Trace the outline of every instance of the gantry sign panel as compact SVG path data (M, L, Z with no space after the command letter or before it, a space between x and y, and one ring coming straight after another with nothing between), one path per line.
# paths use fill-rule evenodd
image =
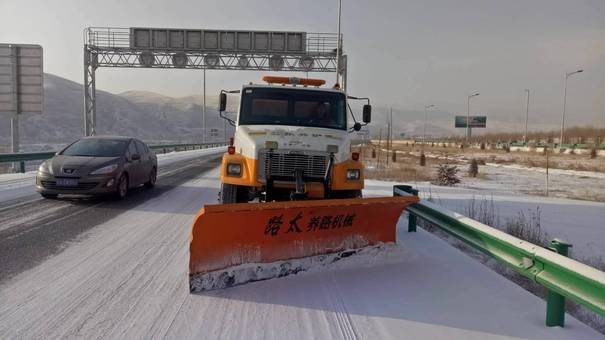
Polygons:
M134 49L177 49L193 51L200 50L206 51L252 53L270 52L275 53L304 53L306 49L306 32L281 32L259 31L206 30L174 29L130 28L130 47Z
M84 30L84 99L85 131L86 135L94 135L96 115L95 72L98 67L151 68L215 69L222 70L283 71L298 72L336 72L337 62L337 34L327 33L313 33L289 31L258 31L162 28L107 28L91 27ZM347 71L341 69L339 73L345 77Z
M40 114L43 110L43 55L41 45L19 44L0 44L0 115L6 115L11 117L17 114L24 114L33 113Z

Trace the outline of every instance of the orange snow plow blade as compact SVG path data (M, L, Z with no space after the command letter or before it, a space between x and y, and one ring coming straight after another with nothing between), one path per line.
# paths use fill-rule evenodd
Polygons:
M389 197L257 203L205 205L195 218L190 237L190 261L189 266L191 291L206 290L205 288L194 289L193 281L202 280L205 274L244 264L255 263L267 263L337 252L349 249L355 249L383 243L396 241L396 224L403 210L410 204L418 201L417 196ZM221 288L232 285L228 283L212 284L210 289ZM212 280L218 280L217 275Z

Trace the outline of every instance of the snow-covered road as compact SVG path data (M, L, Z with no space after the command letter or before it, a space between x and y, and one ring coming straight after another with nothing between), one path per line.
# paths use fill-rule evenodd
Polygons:
M163 193L97 226L69 245L61 252L33 268L16 276L0 286L0 339L105 338L136 339L160 338L181 339L311 339L404 339L448 339L455 338L478 339L530 338L537 339L595 339L601 336L568 315L566 329L544 327L545 303L434 236L423 231L410 234L405 232L405 220L400 222L398 245L385 252L345 259L331 267L278 279L253 283L224 290L195 295L189 294L187 273L188 257L187 241L191 221L202 204L216 202L218 187L218 170L213 170ZM390 183L372 182L372 189L387 191Z

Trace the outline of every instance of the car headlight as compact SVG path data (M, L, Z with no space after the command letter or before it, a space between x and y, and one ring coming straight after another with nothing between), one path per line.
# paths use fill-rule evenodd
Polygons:
M234 176L240 176L242 171L242 165L239 163L228 163L227 166L227 175Z
M41 163L38 169L38 172L41 173L48 174L52 174L52 170L47 161L45 161Z
M90 173L92 175L99 175L108 174L113 172L118 168L118 164L116 163L108 165L107 165L100 168Z
M358 169L348 169L346 175L347 180L359 180L360 178L360 170Z

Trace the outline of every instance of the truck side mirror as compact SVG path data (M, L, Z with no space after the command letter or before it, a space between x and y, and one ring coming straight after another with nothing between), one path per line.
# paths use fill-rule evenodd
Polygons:
M220 100L219 101L219 112L224 112L226 109L227 101L227 97L226 93L222 92L219 96Z
M366 123L366 124L371 122L371 105L367 104L363 106L363 122Z
M361 123L357 122L355 124L354 122L353 129L355 131L360 131L362 127Z

